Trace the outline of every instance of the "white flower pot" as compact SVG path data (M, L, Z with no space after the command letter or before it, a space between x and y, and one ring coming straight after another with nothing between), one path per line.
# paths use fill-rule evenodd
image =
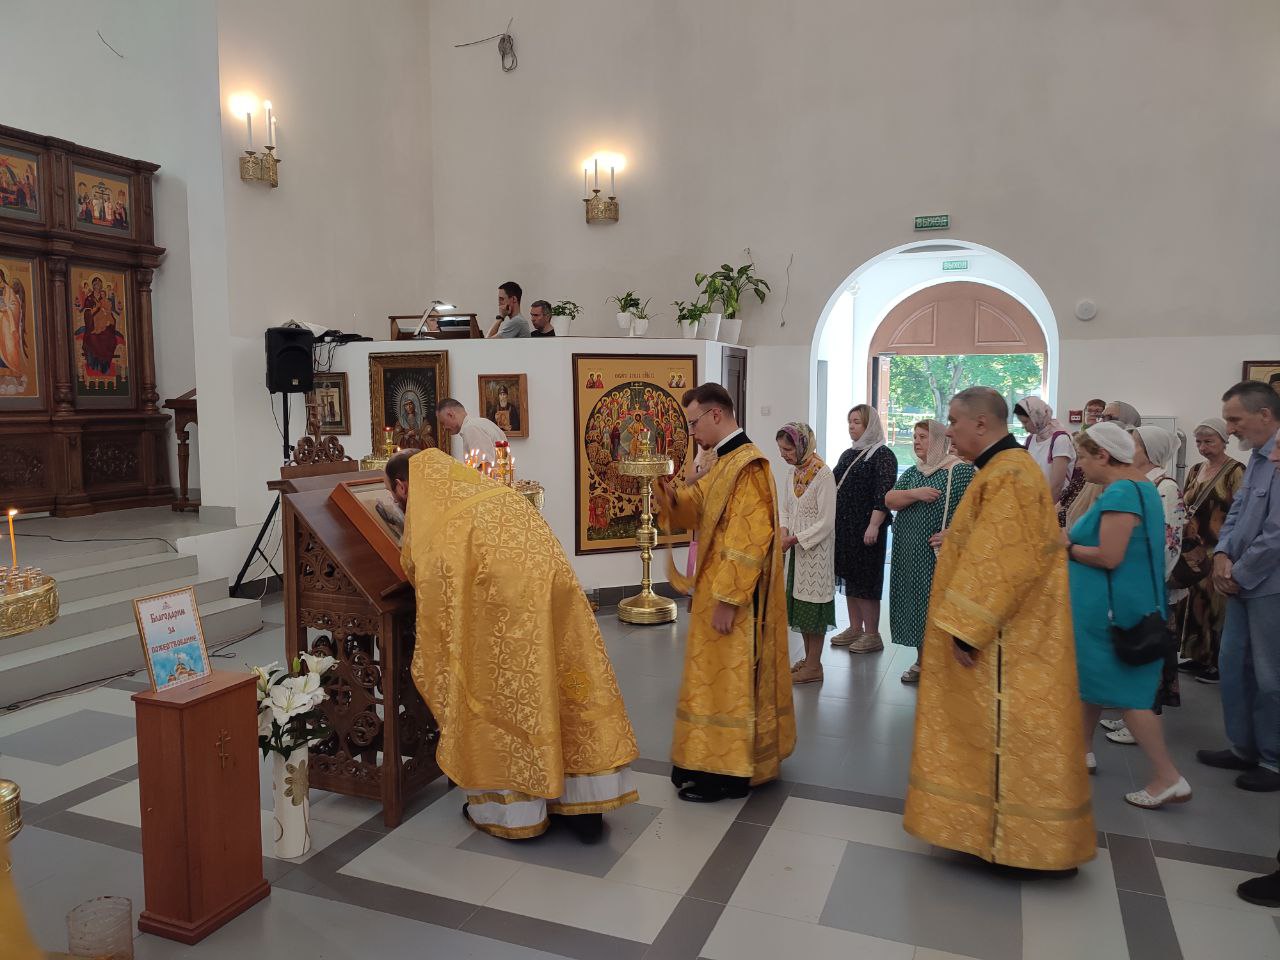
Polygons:
M551 319L552 326L557 337L569 335L572 323L572 318L568 316L553 316Z
M633 322L629 332L629 336L634 337L644 337L649 326L650 321L648 317L633 317Z
M620 312L616 314L616 319L620 329L625 332L629 332L634 321L634 317L632 313L628 312Z
M740 317L735 317L731 318L726 316L721 318L718 339L722 342L728 344L737 344L740 336L742 321Z
M704 318L698 329L698 336L702 339L712 341L717 340L721 321L721 314L717 313L707 313Z
M698 335L698 325L686 323L681 325L683 339L695 339Z
M274 842L274 855L279 858L291 859L303 856L310 850L308 779L309 775L309 751L306 746L292 751L287 757L273 751Z

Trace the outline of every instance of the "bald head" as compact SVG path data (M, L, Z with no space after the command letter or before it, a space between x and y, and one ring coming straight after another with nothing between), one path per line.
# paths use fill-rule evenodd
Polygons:
M949 409L949 425L947 433L958 455L968 460L972 460L1008 434L1008 403L996 390L985 387L971 387L958 393L951 402Z
M984 414L993 419L1008 424L1008 404L1000 393L990 387L974 386L957 393L952 402L961 405L972 415Z

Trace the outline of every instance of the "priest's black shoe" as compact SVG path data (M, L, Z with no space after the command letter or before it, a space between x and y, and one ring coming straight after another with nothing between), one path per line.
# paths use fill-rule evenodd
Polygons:
M1240 775L1235 782L1238 788L1253 792L1273 792L1280 791L1280 774L1264 767L1258 766Z
M603 814L596 813L568 816L564 818L567 824L581 842L585 844L594 844L599 842L602 838L604 830Z
M677 796L682 800L695 803L712 803L727 799L740 799L746 797L749 792L749 787L731 791L714 784L696 784L680 789Z
M1249 903L1273 909L1280 908L1280 870L1268 875L1254 878L1241 883L1237 888L1238 897Z
M1196 756L1197 760L1203 764L1213 767L1222 769L1248 771L1257 766L1255 762L1246 760L1240 757L1232 749L1222 750L1198 750Z

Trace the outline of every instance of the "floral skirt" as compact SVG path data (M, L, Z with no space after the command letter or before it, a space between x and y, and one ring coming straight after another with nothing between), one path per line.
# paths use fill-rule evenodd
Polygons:
M795 571L795 559L793 551L788 559L787 590L787 613L789 626L800 633L815 634L825 634L829 628L836 625L834 598L824 603L818 603L795 599L793 595Z

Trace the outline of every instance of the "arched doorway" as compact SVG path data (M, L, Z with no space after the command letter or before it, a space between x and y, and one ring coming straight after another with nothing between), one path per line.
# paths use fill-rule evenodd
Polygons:
M908 244L888 250L857 267L830 296L815 330L810 359L810 414L825 456L833 457L848 444L843 415L852 404L880 399L873 387L872 359L879 353L938 357L946 351L990 355L1024 351L1044 356L1039 381L1042 394L1051 403L1055 401L1058 358L1058 330L1053 311L1039 285L1019 265L996 250L963 240L932 241Z

